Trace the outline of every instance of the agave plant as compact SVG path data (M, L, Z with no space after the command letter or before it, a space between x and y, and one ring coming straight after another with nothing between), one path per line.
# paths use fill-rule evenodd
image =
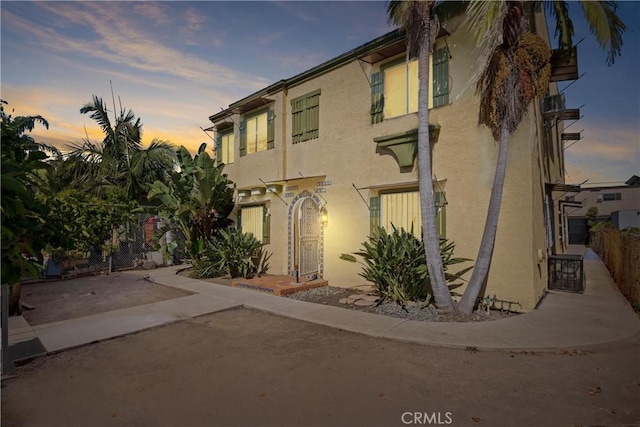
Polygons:
M409 301L421 300L427 302L432 298L432 287L426 262L426 258L423 243L413 233L413 228L409 231L393 227L393 231L389 234L383 227L377 227L363 244L363 250L348 254L342 254L340 258L346 261L358 262L356 255L362 259L363 270L359 275L374 284L381 297L380 302L390 299L403 306ZM451 282L459 280L471 267L465 268L455 273L447 272L450 266L471 260L464 258L457 258L453 256L455 244L445 239L440 239L439 245L442 263L446 280L450 282L449 289L459 286Z
M262 243L251 233L243 233L240 229L230 228L226 230L221 230L218 236L210 241L203 254L194 266L192 277L201 278L221 276L248 278L256 274L265 274L269 267L268 261L271 256L264 248Z

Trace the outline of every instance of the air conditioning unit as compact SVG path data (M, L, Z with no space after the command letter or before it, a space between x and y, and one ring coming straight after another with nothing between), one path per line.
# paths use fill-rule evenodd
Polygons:
M558 94L545 97L542 101L542 112L543 116L547 118L554 117L558 115L566 109L565 103L565 99L564 94Z

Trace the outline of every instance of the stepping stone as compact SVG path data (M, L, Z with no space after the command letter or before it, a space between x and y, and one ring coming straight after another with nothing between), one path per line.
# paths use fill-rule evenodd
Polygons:
M366 295L361 298L362 300L367 301L374 302L378 300L380 298L376 295Z
M350 304L352 301L347 298L340 298L338 302L342 304Z
M373 301L369 301L362 299L361 299L354 302L354 305L359 306L371 306L375 303Z

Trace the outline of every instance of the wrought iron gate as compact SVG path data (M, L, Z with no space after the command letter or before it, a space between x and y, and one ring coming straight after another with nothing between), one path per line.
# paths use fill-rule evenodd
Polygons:
M319 211L318 206L314 200L310 198L306 198L301 202L299 210L299 243L299 258L298 263L300 276L306 276L318 273L319 258L318 260L320 234Z

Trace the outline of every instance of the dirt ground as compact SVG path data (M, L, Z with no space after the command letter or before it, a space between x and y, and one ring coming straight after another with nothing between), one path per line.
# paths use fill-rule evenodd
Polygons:
M533 426L640 425L640 354L637 340L575 351L533 352L474 351L440 348L367 337L247 309L236 309L177 323L53 355L18 368L18 377L2 382L2 427L16 426L396 426L438 423L459 426Z
M23 317L32 325L36 325L86 316L94 314L176 298L192 294L186 291L153 283L144 279L148 271L114 272L108 275L92 275L66 280L60 280L26 284L21 285L21 297L22 301L36 307L32 310L23 310Z

